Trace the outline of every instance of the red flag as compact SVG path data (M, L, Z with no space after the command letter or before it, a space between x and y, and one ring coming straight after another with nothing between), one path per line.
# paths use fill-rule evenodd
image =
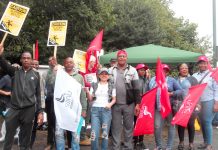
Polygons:
M35 56L34 54L35 58L33 59L38 60L39 56L38 45L38 40L36 40L35 49Z
M98 63L98 58L97 53L100 53L100 51L102 48L103 31L104 30L101 30L92 41L89 46L87 50L86 57L86 74L88 71L88 66L91 55L93 55L96 59L95 65L93 69L92 68L92 72L96 72Z
M163 118L167 117L170 113L171 111L171 107L168 91L167 85L165 77L163 70L162 65L160 58L157 59L156 76L156 82L159 89L160 87L160 96L161 110L161 114Z
M209 61L208 62L208 67L209 71L213 71L213 70Z
M211 77L217 82L218 82L218 68L216 68L216 69L212 71Z
M198 85L194 86L193 86L189 89L189 93L188 94L183 101L183 102L179 110L173 118L171 123L174 124L176 124L185 127L187 126L188 122L193 111L194 110L197 103L203 91L207 85L207 83L206 83Z
M154 122L155 106L155 102L157 90L157 87L149 91L143 95L142 100L140 106L140 112L138 117L136 123L133 134L135 136L147 134L151 134L154 133Z

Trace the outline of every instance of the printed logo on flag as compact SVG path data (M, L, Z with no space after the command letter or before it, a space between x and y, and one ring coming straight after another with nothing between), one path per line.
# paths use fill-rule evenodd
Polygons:
M147 116L148 115L151 119L152 117L152 116L151 112L148 111L148 107L145 105L142 106L142 112L141 110L138 118L142 118L143 116Z

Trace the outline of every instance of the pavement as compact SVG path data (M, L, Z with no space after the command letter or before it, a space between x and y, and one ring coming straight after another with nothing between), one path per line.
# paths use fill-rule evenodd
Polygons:
M38 130L36 140L34 145L33 150L44 150L45 146L46 146L47 136L47 131L42 131ZM145 135L144 137L144 141L147 146L150 150L153 150L155 146L154 136L152 135ZM218 150L218 128L214 127L213 132L213 148L214 150ZM196 147L202 143L203 143L202 135L201 131L196 131L194 144L195 146ZM174 142L174 146L173 150L176 150L178 145L179 140L178 137L177 132L176 131L176 136ZM167 129L165 126L163 133L163 143L166 143L167 135ZM187 129L185 132L185 147L188 147L188 138ZM12 150L19 150L17 142L17 139L14 143ZM89 150L91 149L90 146L81 146L81 150ZM0 150L3 149L3 143L0 143ZM109 150L111 145L110 142L110 138L109 141Z

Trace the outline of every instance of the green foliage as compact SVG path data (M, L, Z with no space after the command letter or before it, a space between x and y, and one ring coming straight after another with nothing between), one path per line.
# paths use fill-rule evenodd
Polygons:
M5 55L10 61L15 62L22 51L32 50L32 45L37 38L39 42L40 59L40 63L47 63L47 60L50 55L53 55L53 47L47 47L47 39L49 27L49 21L54 20L68 20L67 38L65 47L58 47L57 57L60 58L60 63L62 63L62 59L68 56L72 56L74 49L79 49L84 50L88 47L89 43L94 37L101 29L106 29L114 24L115 17L109 13L113 10L111 5L108 2L99 0L48 0L39 0L35 1L27 0L17 0L16 2L23 5L30 7L30 11L20 33L19 37L8 36L8 37L5 43L6 52ZM0 3L1 14L3 15L4 9L9 1L5 1Z
M196 29L198 25L189 22L189 21L182 18L175 18L173 12L169 9L169 5L171 1L163 0L128 0L130 1L122 0L110 0L113 3L114 9L113 13L116 15L116 25L109 29L105 36L105 40L104 44L107 49L117 49L140 45L149 44L151 43L169 47L173 47L193 51L198 52L202 52L203 41L209 41L205 39L198 39Z
M18 37L10 36L6 39L5 46L6 51L5 54L8 59L13 62L17 62L21 51L32 50L32 44L38 39L39 43L40 59L40 64L46 64L49 56L53 54L53 47L47 47L47 40L49 25L49 21L54 20L68 20L68 25L66 43L65 47L58 47L58 51L57 55L60 61L67 56L72 56L74 49L86 50L90 42L101 29L104 29L104 39L103 46L106 51L153 43L164 46L173 47L204 53L211 46L207 38L198 39L196 30L197 25L189 22L189 21L182 18L175 18L174 13L169 8L170 0L14 0L14 2L30 7L30 11ZM2 0L0 3L0 15L2 15L9 1L10 0ZM4 35L1 31L1 37Z

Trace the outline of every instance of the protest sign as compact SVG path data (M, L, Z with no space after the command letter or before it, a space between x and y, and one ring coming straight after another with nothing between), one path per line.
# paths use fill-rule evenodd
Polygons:
M74 63L76 68L80 70L81 72L85 73L86 71L85 65L86 59L86 52L76 49L74 51L73 57Z
M50 21L49 35L48 36L47 46L65 46L66 37L67 27L68 21L66 20L59 20L55 21Z
M19 33L27 15L29 11L29 8L12 2L9 2L9 3L0 21L0 30L7 33L11 34L15 36L18 36Z

